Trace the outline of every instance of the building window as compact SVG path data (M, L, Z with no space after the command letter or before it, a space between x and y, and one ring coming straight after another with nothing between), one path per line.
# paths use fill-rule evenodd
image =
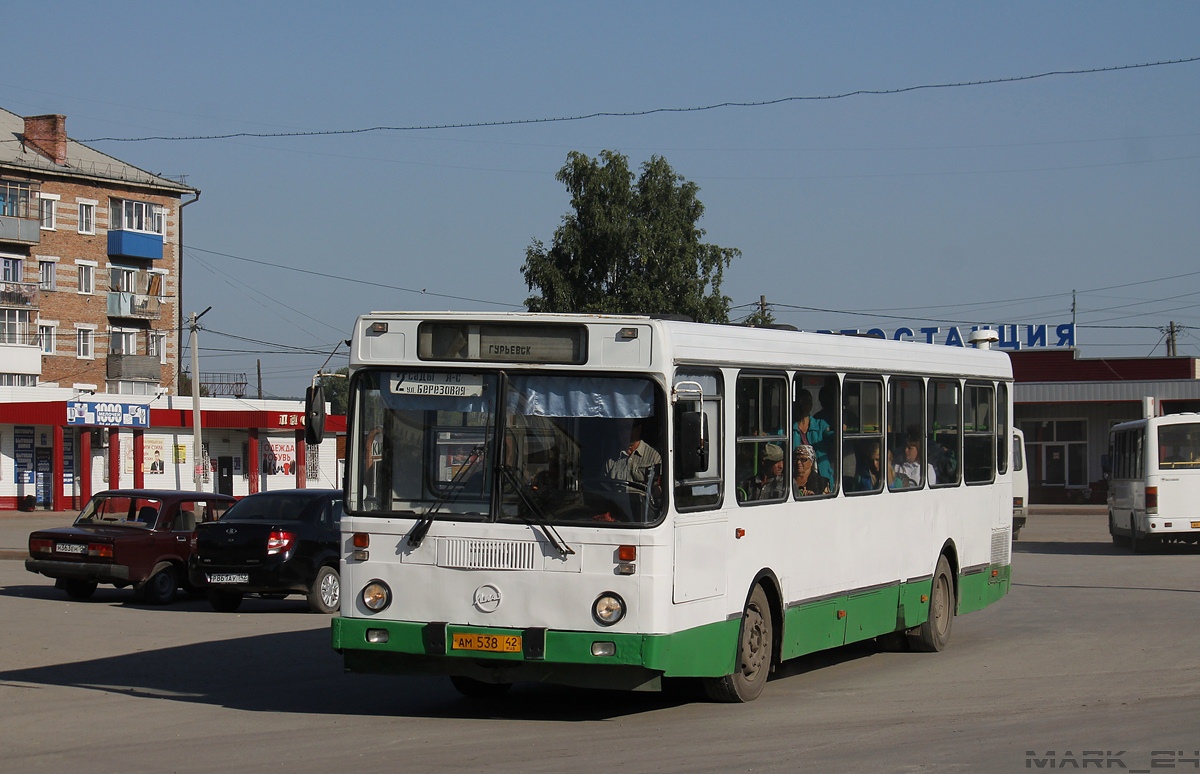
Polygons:
M23 374L0 373L0 386L11 387L26 387L37 386L37 375Z
M56 327L52 325L38 325L39 337L39 344L42 352L47 355L52 355L56 354Z
M147 332L147 355L151 356L158 357L161 364L167 364L166 353L166 335L158 332Z
M136 354L136 331L129 331L117 329L110 330L110 354L123 355L129 355Z
M94 359L94 331L90 329L80 328L77 331L77 358L84 359Z
M23 282L23 261L18 258L3 257L3 264L2 281L7 282Z
M0 216L30 219L30 204L31 192L36 193L36 188L31 188L30 183L0 180Z
M56 261L39 261L39 288L44 291L52 291L56 290Z
M110 267L110 291L115 292L136 293L136 270L128 268L116 266Z
M32 344L29 340L30 312L25 310L0 308L0 343L7 344Z
M158 234L164 234L165 210L162 206L146 202L118 199L111 199L109 226L110 230L122 230Z
M54 230L56 227L56 215L58 195L41 193L39 201L39 211L40 227L44 230Z
M95 234L95 218L96 204L91 202L80 202L78 206L78 232L81 234Z
M95 289L94 282L95 265L79 263L78 266L79 288L78 292L82 294L93 294Z
M1045 486L1072 488L1083 488L1089 485L1087 452L1088 436L1087 421L1083 419L1063 420L1024 420L1019 423L1025 435L1031 483L1035 481Z

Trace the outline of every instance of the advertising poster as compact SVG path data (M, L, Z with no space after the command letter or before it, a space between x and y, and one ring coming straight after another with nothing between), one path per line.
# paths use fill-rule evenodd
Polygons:
M284 441L267 440L262 445L262 459L261 472L266 475L295 475L296 445L294 440Z
M185 464L187 461L187 449L186 445L178 444L174 446L174 462L177 464Z
M15 426L14 431L14 454L15 476L16 483L34 484L34 426Z
M145 439L143 447L143 472L156 475L165 473L165 465L164 442L160 439Z

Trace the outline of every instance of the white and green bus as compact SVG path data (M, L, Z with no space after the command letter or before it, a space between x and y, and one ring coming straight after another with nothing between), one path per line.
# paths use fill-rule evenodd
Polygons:
M1200 543L1200 414L1185 413L1161 416L1151 416L1115 425L1110 430L1110 467L1108 486L1109 530L1115 545L1129 545L1136 553L1154 549L1165 543Z
M332 623L332 641L351 673L446 674L464 695L497 695L515 682L538 681L578 686L657 691L666 677L700 678L712 699L754 700L777 663L813 652L875 637L929 652L946 647L954 617L997 601L1009 590L1012 517L1011 364L1003 352L781 330L704 324L637 316L378 312L358 318L351 345L341 610Z

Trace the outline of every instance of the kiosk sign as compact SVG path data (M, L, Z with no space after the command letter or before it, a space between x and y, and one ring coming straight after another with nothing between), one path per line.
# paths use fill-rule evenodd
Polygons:
M67 402L67 425L122 426L148 428L150 424L149 419L149 406L142 404L133 404L110 402L71 401Z

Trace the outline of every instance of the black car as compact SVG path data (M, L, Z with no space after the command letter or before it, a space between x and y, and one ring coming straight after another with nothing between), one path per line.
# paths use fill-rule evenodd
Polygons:
M211 605L216 611L231 612L239 607L245 594L254 593L266 596L305 594L312 611L326 614L336 612L340 604L340 520L343 509L342 490L295 489L257 493L243 498L216 522L197 525L194 550L189 567L190 580L195 585L204 587Z

